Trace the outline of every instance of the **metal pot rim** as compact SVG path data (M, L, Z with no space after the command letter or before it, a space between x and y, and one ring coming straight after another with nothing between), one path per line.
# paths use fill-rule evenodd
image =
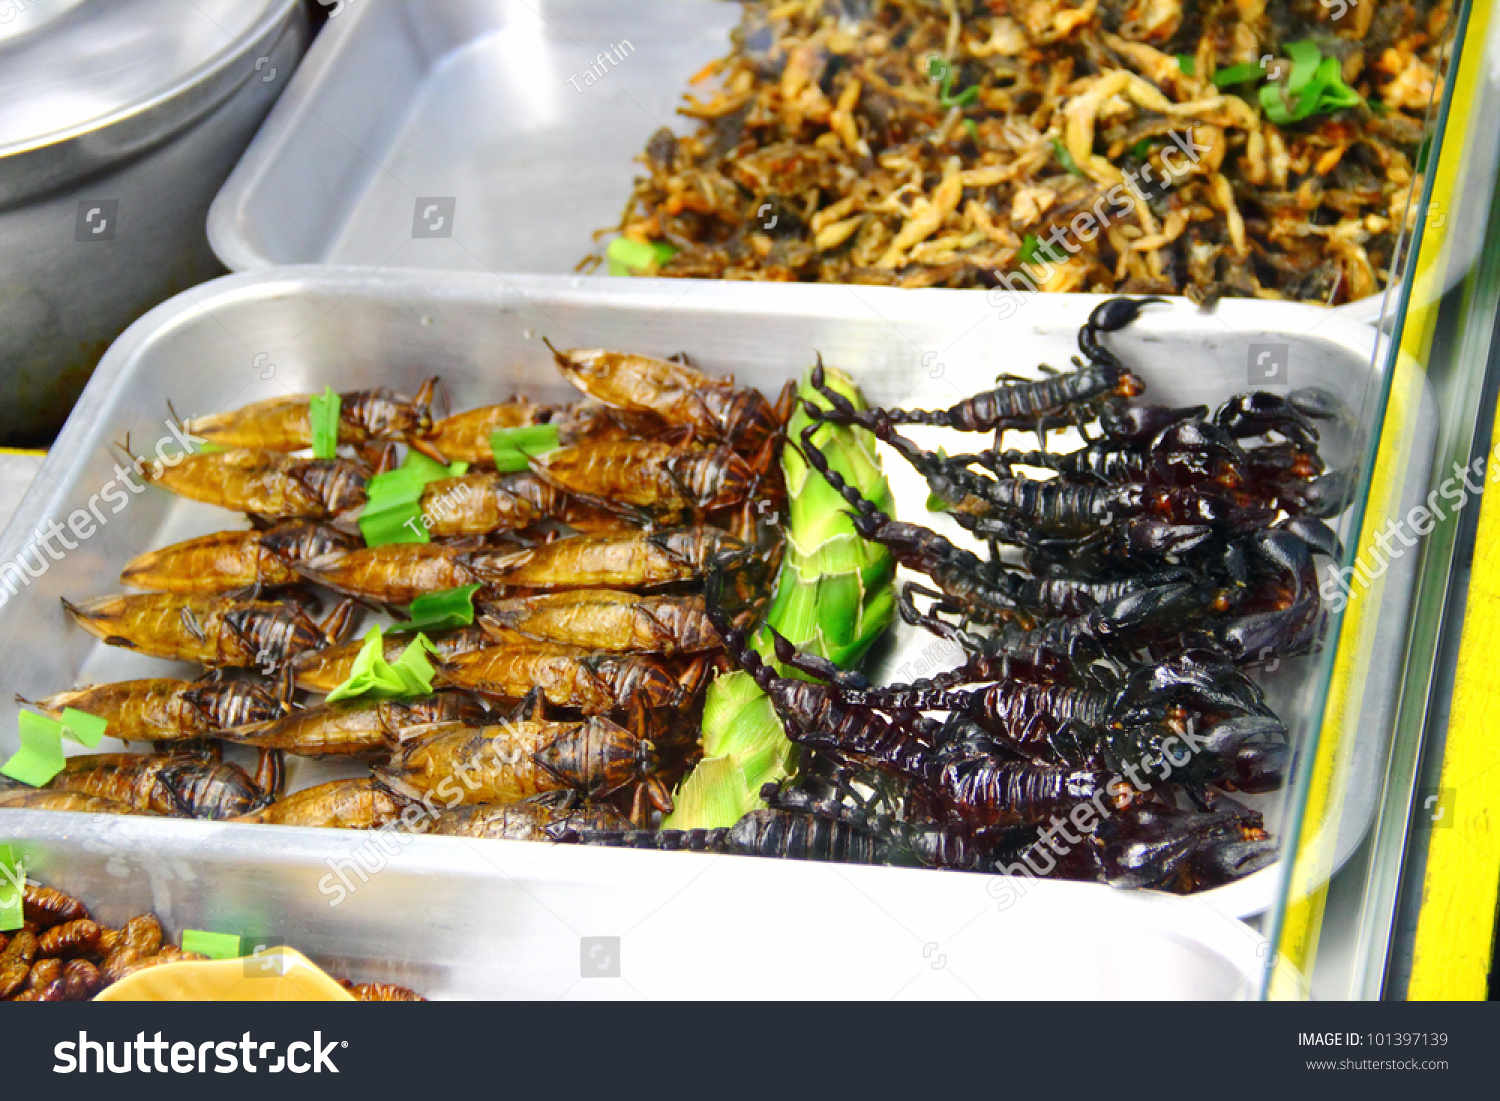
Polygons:
M144 99L68 127L26 139L0 153L0 210L138 155L209 114L252 78L256 69L239 63L257 54L269 55L277 41L293 26L301 0L265 0L265 9L241 37L183 74L179 79Z

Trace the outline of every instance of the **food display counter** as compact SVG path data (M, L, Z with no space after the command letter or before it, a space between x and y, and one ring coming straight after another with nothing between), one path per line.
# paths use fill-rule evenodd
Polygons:
M153 912L171 945L207 932L290 946L363 991L409 988L433 999L615 997L1388 999L1486 996L1500 863L1490 821L1500 797L1485 736L1493 427L1500 26L1487 3L1268 2L1250 24L1226 4L791 2L365 1L337 5L208 212L202 234L230 273L160 301L108 347L0 539L0 712L0 834L34 880L81 898L105 930ZM788 930L775 974L730 947L769 928Z

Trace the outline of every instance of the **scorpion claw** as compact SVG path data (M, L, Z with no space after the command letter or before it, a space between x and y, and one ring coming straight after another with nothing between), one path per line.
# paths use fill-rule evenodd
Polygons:
M1274 431L1299 448L1316 453L1319 434L1308 415L1286 397L1265 391L1255 391L1237 395L1224 402L1213 415L1215 423L1236 438L1257 437Z
M1337 396L1326 390L1314 387L1307 387L1291 391L1287 396L1287 402L1297 411L1307 417L1320 420L1330 420L1347 418L1347 412L1343 404Z
M1290 517L1278 523L1273 530L1288 532L1301 540L1313 554L1320 554L1335 560L1341 559L1343 552L1342 544L1333 529L1321 519L1307 516L1303 517Z
M1331 471L1304 482L1293 484L1281 492L1305 517L1323 519L1336 517L1344 511L1353 496L1353 479L1348 471Z

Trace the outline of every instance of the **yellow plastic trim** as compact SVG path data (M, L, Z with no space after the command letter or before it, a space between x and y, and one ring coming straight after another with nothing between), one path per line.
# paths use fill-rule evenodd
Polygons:
M1428 220L1413 267L1413 285L1355 561L1382 559L1373 535L1397 516L1403 474L1410 457L1414 419L1419 413L1424 371L1432 346L1445 272L1447 235L1472 219L1473 211L1456 209L1464 203L1488 202L1488 195L1460 196L1458 182L1468 140L1494 141L1492 120L1481 134L1474 131L1486 121L1472 116L1480 82L1484 78L1491 11L1490 0L1476 0L1465 33L1466 48L1462 53L1433 186L1431 209L1447 216ZM1300 835L1292 866L1286 906L1268 992L1271 998L1306 998L1321 933L1328 881L1332 874L1351 751L1357 730L1370 656L1378 629L1383 576L1349 602L1340 631L1338 657L1330 682ZM1487 902L1476 895L1472 862L1432 862L1436 849L1429 855L1427 892L1433 892L1435 877L1442 877L1442 898L1469 907L1470 921L1484 926L1485 946L1481 952L1472 941L1459 953L1440 902L1431 915L1425 894L1417 939L1421 949L1423 927L1433 927L1429 952L1431 996L1462 997L1459 989L1483 991L1495 916L1496 886L1500 876L1500 849L1491 843ZM1461 698L1455 695L1443 781L1446 786L1456 749L1466 760L1485 738L1482 721L1468 718L1469 753L1454 744L1459 728ZM1500 769L1495 769L1487 792L1473 792L1478 813L1500 805ZM1477 989L1472 976L1459 983L1455 968L1460 955L1471 972L1477 963ZM1462 820L1451 830L1436 831L1456 840L1461 836ZM1418 979L1414 969L1409 997L1420 997ZM1494 592L1500 593L1500 568L1493 573ZM1472 771L1464 774L1470 787L1476 782ZM1453 959L1453 964L1438 962L1439 955ZM1471 581L1471 616L1476 590Z

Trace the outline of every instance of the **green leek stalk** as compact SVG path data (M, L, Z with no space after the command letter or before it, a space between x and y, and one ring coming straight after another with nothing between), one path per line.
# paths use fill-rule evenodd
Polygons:
M786 446L781 459L789 501L786 548L765 622L802 650L820 655L847 669L857 664L894 617L894 562L887 550L856 535L843 498L809 466L795 447ZM667 829L719 828L732 825L745 814L762 806L760 791L765 783L785 779L796 765L796 748L786 737L770 700L746 673L738 671L719 676L708 689L702 723L703 759L674 795L676 809L662 824ZM872 435L864 429L824 423L812 438L835 470L885 512L894 508ZM826 408L828 403L803 377L787 438L800 447L803 430L812 422L801 403L802 398ZM866 406L854 382L840 371L825 370L827 385L862 409ZM771 662L773 649L764 628L752 638L752 647Z

